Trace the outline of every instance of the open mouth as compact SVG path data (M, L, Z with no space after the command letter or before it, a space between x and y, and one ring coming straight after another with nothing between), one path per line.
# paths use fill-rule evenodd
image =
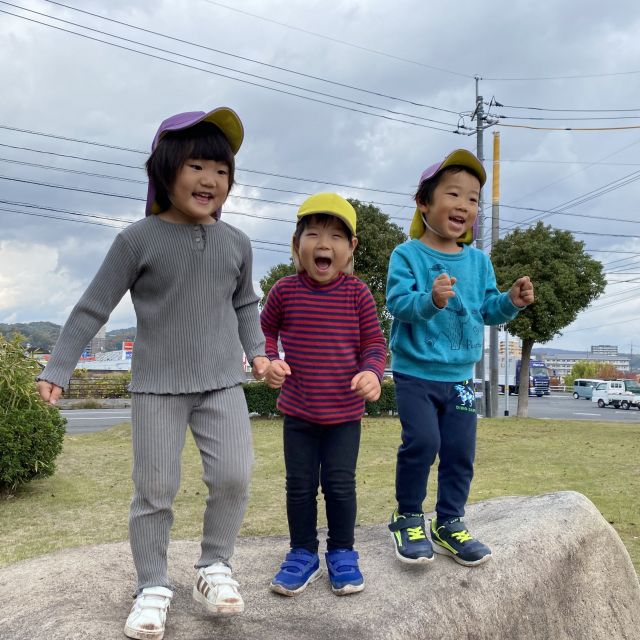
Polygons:
M330 267L332 262L330 258L324 257L316 257L315 262L316 268L321 272L327 271Z
M194 193L193 196L198 203L203 204L207 204L213 199L213 195L209 193Z
M449 216L449 221L453 223L454 225L462 227L465 223L465 219L463 217L455 216L451 216L450 218Z

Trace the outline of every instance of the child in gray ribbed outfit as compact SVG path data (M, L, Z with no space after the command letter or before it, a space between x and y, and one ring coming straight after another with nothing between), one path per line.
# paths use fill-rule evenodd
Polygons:
M162 639L167 610L173 594L167 571L167 550L173 517L172 504L180 483L180 459L188 423L201 454L209 494L206 503L201 550L193 596L212 613L221 615L239 613L245 608L228 564L246 507L253 458L250 426L243 388L242 350L253 365L254 377L261 378L269 365L259 321L258 300L252 286L252 252L248 236L220 220L220 210L234 181L234 156L243 140L243 126L237 115L226 107L208 113L192 112L170 117L159 126L146 167L149 177L146 217L119 233L95 277L71 313L37 386L42 398L54 405L66 385L84 348L129 289L138 321L131 378L134 497L131 504L129 524L131 549L138 576L137 596L124 630L130 638Z

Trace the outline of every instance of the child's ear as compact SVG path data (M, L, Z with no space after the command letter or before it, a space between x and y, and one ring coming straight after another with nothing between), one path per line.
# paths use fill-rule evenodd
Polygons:
M357 247L358 245L358 239L356 236L352 236L351 243L351 252L353 253Z
M296 269L297 273L300 273L304 271L301 264L298 253L299 249L299 243L294 234L292 238L291 246L293 263Z

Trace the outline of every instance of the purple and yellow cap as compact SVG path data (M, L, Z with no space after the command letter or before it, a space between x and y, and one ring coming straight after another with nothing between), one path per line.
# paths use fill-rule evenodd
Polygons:
M481 162L474 154L467 150L463 149L457 149L450 153L440 162L434 164L425 169L421 175L419 182L421 184L425 181L432 178L438 173L448 167L453 166L460 166L464 167L473 173L479 179L481 188L486 183L486 172ZM409 231L410 238L417 239L421 237L425 230L425 225L420 211L417 207ZM477 218L472 229L470 229L459 238L458 242L465 244L470 244L475 240L477 233Z
M244 137L244 131L242 123L238 115L231 109L227 107L220 107L208 112L186 112L174 115L166 119L160 124L153 141L151 149L153 152L164 135L170 132L183 130L193 126L203 121L210 122L218 127L228 140L234 156L240 148ZM149 180L145 212L145 216L160 213L160 209L155 199L156 192L154 184ZM220 209L216 214L216 218L220 218Z

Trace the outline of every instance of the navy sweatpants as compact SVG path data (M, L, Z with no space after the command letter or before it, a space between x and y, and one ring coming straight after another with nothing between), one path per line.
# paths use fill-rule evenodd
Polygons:
M399 513L421 513L423 508L430 468L439 454L437 502L436 511L438 518L443 519L464 515L464 508L468 498L472 478L476 441L476 426L475 399L472 383L469 379L458 383L430 381L400 373L394 372L397 405L402 428L402 443L398 450L396 473L396 496Z

